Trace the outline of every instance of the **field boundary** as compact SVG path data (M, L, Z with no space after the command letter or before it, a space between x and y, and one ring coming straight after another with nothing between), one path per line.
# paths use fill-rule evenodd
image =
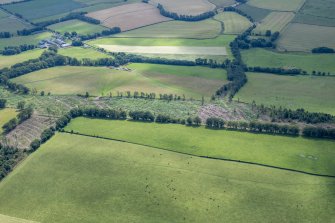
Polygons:
M110 138L109 137L97 136L87 134L76 132L72 132L64 130L61 133L78 135L88 137L114 141L128 143L130 144L144 146L152 148L157 149L173 152L185 155L188 155L196 157L210 159L215 160L219 160L231 162L238 163L253 165L271 168L293 172L298 173L314 176L331 178L335 178L335 175L320 174L309 172L282 167L275 166L253 162L247 161L238 160L226 158L219 158L207 156L204 156L188 153L177 151L167 149L150 145L133 142L132 142L125 140Z

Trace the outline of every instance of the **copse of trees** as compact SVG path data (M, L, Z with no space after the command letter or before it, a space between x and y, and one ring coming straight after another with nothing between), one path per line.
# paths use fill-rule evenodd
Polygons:
M331 48L325 47L320 47L312 49L312 53L319 54L328 54L335 53L335 50Z
M131 111L130 113L129 111L129 116L132 120L139 121L153 122L155 119L154 115L150 112L148 111L146 112L142 111Z
M17 127L18 124L20 124L26 120L30 118L33 113L33 110L31 106L26 107L28 108L23 109L18 113L17 117L14 118L9 121L2 126L3 131L7 134L8 133Z
M167 11L163 6L164 5L158 4L157 8L159 9L161 15L171 18L175 20L188 21L198 21L207 19L213 17L216 13L213 11L206 12L198 15L192 16L194 15L179 15L176 13Z
M5 99L0 99L0 109L2 109L6 107L7 100Z
M15 46L8 46L3 49L5 50L0 50L0 54L7 56L10 55L20 54L22 52L34 49L37 47L35 45L31 45L23 44L25 45Z
M0 38L11 38L12 36L13 35L9 32L0 32Z
M10 172L11 172L14 167L19 161L23 156L23 152L17 149L0 143L0 181Z
M302 135L306 137L322 138L326 138L335 139L335 130L334 128L330 129L323 128L319 127L305 127L303 130Z
M37 26L39 27L36 27L28 29L19 30L17 31L17 35L22 36L27 36L37 32L45 30L44 29L44 27Z

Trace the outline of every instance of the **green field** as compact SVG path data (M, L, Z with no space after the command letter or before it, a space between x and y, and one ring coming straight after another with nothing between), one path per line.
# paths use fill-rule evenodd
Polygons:
M105 95L111 92L115 95L117 91L123 92L128 91L132 92L136 91L148 93L167 93L176 94L180 96L193 97L200 99L202 95L209 97L220 87L226 82L226 74L225 70L219 69L212 69L204 67L190 67L161 65L139 64L133 64L129 66L133 71L120 71L103 67L56 67L31 73L14 79L15 83L21 83L30 88L35 88L40 91L50 92L54 94L64 95L82 93L88 92L93 95Z
M35 45L38 44L39 41L43 39L50 38L52 34L49 32L42 32L44 33L39 33L34 35L24 36L17 36L12 38L4 39L0 39L0 50L7 46L17 46L27 44L31 44Z
M35 59L39 57L42 53L44 51L40 49L37 49L28 51L15 55L10 56L6 56L0 55L0 69L14 65L14 64L26 61L30 59Z
M68 13L72 10L86 6L84 4L71 0L56 0L58 1L50 0L35 0L33 1L28 1L21 3L2 6L6 9L13 13L17 13L21 15L25 18L32 21L53 15L56 15L64 13Z
M270 14L261 21L253 31L254 34L265 35L265 34L267 30L271 30L273 32L277 32L275 31L281 32L294 17L296 15L292 12L271 12Z
M254 101L258 104L272 105L281 106L294 109L303 108L311 112L321 112L335 115L335 99L334 101L335 90L334 86L335 82L335 77L298 76L285 76L260 73L248 73L248 82L238 93L235 97L235 99L239 98L242 102L250 102Z
M2 215L0 213L0 222L3 223L38 223L36 222L27 220L13 217Z
M102 53L90 48L74 47L70 47L72 48L62 48L58 50L58 52L60 55L72 57L79 59L89 58L90 59L98 59L112 57L104 53Z
M255 7L267 9L271 10L282 11L295 11L299 10L302 5L304 4L304 0L251 0L246 4L248 4Z
M335 48L335 38L333 38L335 31L335 27L331 27L311 25L295 23L290 23L284 31L280 37L278 41L277 48L282 51L310 51L314 48L320 47L324 47Z
M0 32L9 32L15 34L16 34L17 30L21 30L25 28L32 28L32 27L29 23L19 20L18 18L11 15L1 9L0 10Z
M240 34L242 33L252 25L252 23L245 17L238 14L234 12L222 12L224 13L220 13L215 16L214 19L221 21L224 23L224 34Z
M260 22L262 20L272 12L271 10L255 7L252 6L248 4L242 4L238 6L237 5L237 10L238 9L250 16L256 21L254 22Z
M214 38L218 36L221 32L221 23L212 19L208 19L197 22L174 21L170 21L148 26L147 27L139 28L134 30L121 33L116 35L119 37L136 37L159 38L193 38L197 39Z
M7 108L5 109L0 109L0 135L1 135L3 131L2 126L6 123L11 119L15 117L16 117L17 113L15 109Z
M99 33L107 29L99 25L95 25L85 22L83 22L79 20L69 20L67 21L48 26L49 29L59 32L63 34L66 32L70 32L70 33L74 31L78 33L79 34L84 35L96 33Z
M275 169L194 157L137 145L74 135L59 133L30 156L0 184L0 213L11 216L43 222L79 222L167 222L259 222L264 221L276 223L295 222L311 222L316 218L321 222L332 222L334 218L334 200L333 179L309 176Z
M314 71L320 71L328 73L335 74L335 65L334 67L335 55L333 54L322 54L300 53L280 53L264 49L258 48L251 48L253 49L245 50L241 51L244 62L249 66L271 67L282 68L298 68L306 71L310 74Z
M210 0L208 1L214 4L219 7L227 7L234 4L236 2L233 0Z

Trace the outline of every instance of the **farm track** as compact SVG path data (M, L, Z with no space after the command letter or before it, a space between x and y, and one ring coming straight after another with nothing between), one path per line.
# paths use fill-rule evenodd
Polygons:
M275 169L282 170L299 173L314 176L331 178L335 178L335 175L320 174L309 172L303 171L287 168L258 163L254 162L245 161L232 159L222 158L218 158L214 157L197 155L189 153L182 152L170 150L165 148L157 147L149 145L138 143L117 139L107 137L97 136L86 134L76 132L72 132L64 131L63 133L69 134L73 134L83 136L108 140L127 143L131 144L136 145L144 146L156 149L158 149L173 152L185 155L188 155L196 157L210 159L215 160L219 160L231 162L238 163L253 165L271 168Z

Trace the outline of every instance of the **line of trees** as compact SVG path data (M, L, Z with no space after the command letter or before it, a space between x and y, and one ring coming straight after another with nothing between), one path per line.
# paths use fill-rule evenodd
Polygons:
M335 129L327 129L319 127L305 127L302 132L302 135L306 137L322 138L326 138L335 139Z
M159 9L161 15L171 18L175 20L188 21L198 21L207 19L213 17L216 13L213 11L204 12L204 13L198 15L192 16L194 15L180 15L176 13L167 11L163 6L164 5L158 4L157 8Z
M33 112L33 110L31 106L26 107L28 108L24 108L18 113L17 117L14 118L10 120L2 126L3 131L7 134L8 133L14 129L16 128L16 126L20 124L26 120L30 118Z
M14 166L23 158L23 151L21 151L16 148L11 147L0 143L0 181L9 173L13 170Z
M254 23L254 19L249 15L235 7L234 7L228 6L230 7L225 7L224 10L225 11L235 12L247 18L248 18L249 21L253 23ZM244 3L245 3L245 1L241 2Z
M22 52L34 49L37 47L35 45L31 45L23 44L25 45L15 46L8 46L6 47L2 50L0 50L0 54L7 56L12 55L20 54Z
M6 107L7 100L5 99L0 99L0 109L2 109Z
M312 49L312 53L319 54L328 54L335 53L335 50L331 48L325 47L320 47Z
M12 36L13 35L9 32L0 32L0 38L11 38Z
M307 72L300 69L294 68L280 68L262 67L247 67L247 71L252 72L269 73L284 75L298 75L302 74L306 75L307 73Z

